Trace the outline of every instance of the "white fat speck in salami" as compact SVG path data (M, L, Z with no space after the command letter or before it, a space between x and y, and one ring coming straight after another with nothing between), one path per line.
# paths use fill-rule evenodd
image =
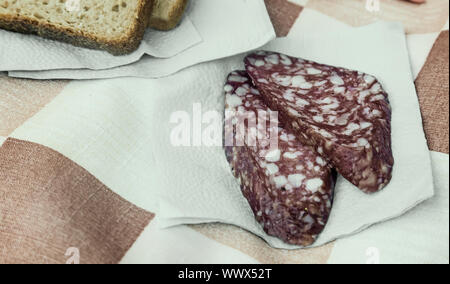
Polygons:
M243 102L241 97L234 95L227 95L227 104L232 108L239 106L241 106Z
M262 60L256 60L255 62L255 66L258 67L264 66L265 64L266 63Z
M244 87L241 87L237 89L236 92L237 95L241 96L248 93L248 89Z
M360 127L362 128L360 129L365 129L371 127L372 125L372 123L368 122L361 122Z
M275 164L267 164L266 166L266 170L267 169L269 174L272 175L273 175L279 172L279 167Z
M278 162L280 160L281 152L279 149L275 149L270 151L266 154L265 159L270 162Z
M312 244L325 227L332 207L327 205L333 198L333 193L336 177L333 173L330 165L326 161L322 164L317 163L320 157L312 148L301 143L297 138L295 134L280 126L272 127L267 123L255 127L245 123L240 127L235 124L242 123L245 113L267 113L272 112L264 101L261 93L256 91L250 80L227 80L225 102L225 121L224 125L225 137L232 137L234 141L244 141L242 146L225 145L225 154L244 196L248 201L258 223L262 225L266 233L279 238L287 243L304 247ZM307 188L305 180L322 180L322 191L320 195L315 194ZM254 64L260 60L267 62L262 68L266 68L275 61L275 56L271 59L266 60L266 53L262 53L262 57L254 60ZM276 147L260 139L269 138L269 133L275 133L277 143ZM233 72L230 76L249 77L244 71ZM246 132L253 139L259 140L254 145L244 137ZM278 56L281 65L287 66L289 62L282 56ZM292 77L281 77L285 80L290 82ZM278 80L275 75L269 80ZM291 101L291 105L296 105L296 101ZM277 118L271 122L278 122ZM239 129L244 129L243 134Z
M372 97L370 101L373 102L385 100L385 97L382 95L377 95L373 97Z
M370 75L366 75L365 74L364 79L367 84L371 84L375 82L376 80L376 78Z
M288 112L292 115L298 117L300 117L300 113L295 110L296 109L290 108L289 107Z
M322 73L322 71L318 69L312 68L307 68L306 71L307 69L307 74L312 75L317 75Z
M318 115L313 117L314 121L319 122L323 122L324 120L323 116Z
M299 84L299 87L302 89L310 89L314 86L312 84L308 82L304 82L304 83Z
M326 165L326 163L322 157L317 157L316 161L319 165L324 166Z
M329 97L325 97L325 98L317 100L317 103L322 104L327 104L327 105L332 103L334 101Z
M309 215L306 215L303 220L307 223L310 224L314 224L315 222L313 218Z
M382 115L381 111L377 110L373 110L372 112L372 116L375 117Z
M280 63L280 59L278 55L274 54L272 54L266 57L266 61L270 63L275 64L275 65Z
M299 75L292 77L291 82L292 82L292 86L295 87L299 87L303 84L306 83L305 78L303 76Z
M288 100L286 101L291 101L291 102L295 100L295 94L290 90L288 91L284 94L284 99Z
M304 175L300 174L292 174L294 175L289 175L288 180L292 185L292 186L296 188L301 186L303 181L306 177Z
M298 155L295 153L288 152L284 153L283 157L285 157L285 158L294 160L294 159L298 158Z
M296 105L301 106L308 106L310 103L307 101L303 99L299 98L297 98L296 101Z
M325 113L329 113L331 111L336 109L340 107L340 106L339 102L334 102L328 105L325 105L320 107Z
M336 87L334 90L334 91L336 94L340 94L345 93L346 89L345 87Z
M257 53L248 55L245 60L246 69L256 86L266 104L280 113L280 122L290 127L300 142L311 146L336 168L340 174L364 192L369 193L376 192L385 187L391 181L394 162L391 143L391 109L387 95L378 79L371 75L339 67L335 67L272 52L264 52L263 57ZM256 60L260 60L276 54L278 58L288 58L293 63L287 67L284 63L275 64L271 63L262 67L258 67L253 64ZM371 152L370 160L366 157Z
M339 85L344 85L344 81L343 80L340 76L334 75L329 78L331 83L335 85L341 86Z
M230 85L225 85L224 90L226 91L224 92L228 92L227 93L232 91L233 89L234 88Z
M324 85L329 81L325 80L322 80L324 81L319 81L314 83L314 86L319 87L323 86Z
M275 80L281 85L284 86L288 86L292 83L292 79L291 77L281 76L277 75L279 76L275 76Z
M368 139L363 138L359 138L361 139L358 139L357 144L360 146L364 147L370 144L369 143L367 140Z
M320 179L316 178L315 179L311 179L306 182L306 188L310 191L314 193L315 193L322 187L323 183L324 182Z
M370 91L374 94L379 94L382 90L382 88L380 84L379 83L375 83L372 87Z
M278 176L274 178L274 181L277 188L281 188L286 185L288 181L285 176Z
M285 55L281 55L281 63L284 65L288 66L292 65L292 60L291 62L290 58Z
M355 131L359 129L360 129L360 125L355 123L352 123L348 124L348 125L346 129L343 133L347 135L351 135Z
M231 76L229 80L232 82L244 82L248 81L248 78L240 76Z

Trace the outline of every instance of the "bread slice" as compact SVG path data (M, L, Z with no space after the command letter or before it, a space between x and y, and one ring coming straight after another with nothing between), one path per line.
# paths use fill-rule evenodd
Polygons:
M153 6L152 13L150 19L149 27L160 30L166 31L175 28L180 21L187 6L188 0L155 0Z
M143 38L149 19L154 0L34 0L0 0L0 28L21 33L34 34L51 39L63 41L81 47L105 50L115 55L122 55L130 53L138 48Z

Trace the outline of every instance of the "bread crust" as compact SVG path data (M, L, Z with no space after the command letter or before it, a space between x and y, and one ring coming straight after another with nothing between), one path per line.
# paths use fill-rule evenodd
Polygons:
M93 35L86 32L69 27L64 27L57 25L40 21L29 17L19 16L4 15L0 17L0 28L11 31L27 34L34 34L49 39L62 41L80 47L92 49L104 50L116 56L129 54L136 50L139 46L144 36L145 31L149 21L149 15L152 9L154 0L140 0L138 7L138 17L128 33L117 39L110 39Z
M163 19L155 17L150 17L149 27L159 30L166 31L170 30L176 27L177 25L180 21L186 9L188 2L188 0L182 0L180 5L178 5L171 11L170 12L169 17L169 21L167 21Z

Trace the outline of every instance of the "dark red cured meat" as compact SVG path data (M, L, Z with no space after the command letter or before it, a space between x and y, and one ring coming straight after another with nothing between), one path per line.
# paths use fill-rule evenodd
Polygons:
M312 244L325 227L331 211L336 175L328 163L309 146L305 146L298 141L293 134L280 127L271 127L269 123L264 123L258 128L256 124L244 123L245 133L252 133L249 137L257 138L262 140L242 139L243 143L241 147L236 144L244 135L237 126L246 114L271 113L270 109L264 104L258 91L254 88L248 75L243 71L237 71L229 74L225 88L225 137L230 137L233 142L225 146L225 153L233 173L240 185L243 193L250 205L258 222L262 225L266 233L279 238L290 245L308 246ZM278 141L277 148L269 143L263 143L263 139L275 134Z
M332 164L340 174L364 192L369 193L377 192L386 186L391 180L394 161L391 146L391 110L387 94L375 77L356 71L329 66L272 52L255 52L247 57L245 61L247 71L269 107L280 112L280 119L282 123L293 131L301 142L312 147Z

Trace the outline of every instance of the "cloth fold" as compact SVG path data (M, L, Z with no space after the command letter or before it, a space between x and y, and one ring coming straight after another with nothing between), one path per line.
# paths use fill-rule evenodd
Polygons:
M33 70L28 68L15 69L8 75L15 77L37 79L89 79L112 78L131 76L137 77L156 78L170 75L190 66L203 62L231 56L257 48L275 38L275 32L269 17L263 0L254 0L250 1L242 0L196 0L191 2L186 12L187 17L191 20L201 39L200 43L168 58L159 58L152 56L144 56L132 64L121 64L117 67L99 70L94 70L85 66L77 65L60 65L51 68L43 63ZM191 35L180 32L183 39L190 39ZM64 57L56 60L64 61ZM233 20L228 16L233 14ZM165 41L161 41L163 48ZM151 43L159 41L155 40Z

